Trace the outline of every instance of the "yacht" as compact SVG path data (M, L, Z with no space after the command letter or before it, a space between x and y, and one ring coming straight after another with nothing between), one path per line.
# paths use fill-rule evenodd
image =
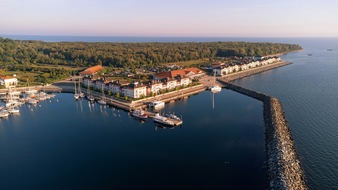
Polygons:
M18 114L19 113L19 109L14 107L9 109L8 108L8 113L13 114Z
M221 91L223 89L218 85L216 85L216 72L214 72L214 80L213 85L209 87L210 91L213 93L217 93Z
M157 109L165 107L165 102L158 100L154 100L156 101L153 101L149 103L149 107L152 108Z
M131 112L131 116L133 116L140 119L145 120L147 120L148 116L143 110L135 110Z
M35 99L31 99L33 98L30 99L26 102L29 104L33 104L34 105L38 103L39 102Z
M167 119L169 118L162 116L161 116L157 113L153 119L154 121L155 122L166 125L170 126L174 126L175 125L174 122L173 122Z
M102 105L106 105L107 104L106 101L105 102L102 98L101 100L98 100L97 102Z
M210 87L210 91L214 93L217 93L221 91L223 89L221 87L217 85L214 85Z
M168 117L175 120L180 121L182 120L177 116L173 114L167 114Z
M0 113L0 118L8 117L9 115L8 111L6 110L1 110Z
M76 93L74 95L75 100L78 100L80 97L80 95Z

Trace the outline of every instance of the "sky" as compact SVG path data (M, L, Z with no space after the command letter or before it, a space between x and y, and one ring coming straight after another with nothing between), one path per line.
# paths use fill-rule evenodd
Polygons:
M338 37L338 0L0 0L0 35L48 35L71 36L151 36L198 37Z

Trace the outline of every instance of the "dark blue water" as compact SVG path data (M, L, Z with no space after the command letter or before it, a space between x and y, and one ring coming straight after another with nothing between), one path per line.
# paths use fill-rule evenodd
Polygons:
M75 102L71 94L59 94L50 102L42 102L39 106L35 107L24 105L20 108L21 114L0 120L0 189L176 189L267 189L267 180L265 162L266 157L265 153L264 128L262 103L242 95L224 89L221 93L215 95L215 109L212 108L212 97L210 92L204 92L184 100L166 105L165 112L173 112L183 116L184 125L172 129L156 127L152 121L142 123L130 117L127 112L113 108L97 106L90 107L87 101L82 101Z
M338 189L338 39L291 39L287 42L302 44L304 51L283 55L282 59L293 62L294 64L236 81L236 84L270 94L279 98L282 102L291 131L294 138L297 150L301 158L305 172L308 184L311 189ZM333 49L329 52L327 49Z

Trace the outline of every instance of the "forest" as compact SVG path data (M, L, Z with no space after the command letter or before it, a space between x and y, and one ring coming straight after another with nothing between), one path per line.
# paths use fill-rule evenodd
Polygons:
M11 66L23 68L33 65L59 65L75 67L85 67L99 64L104 66L108 66L124 68L146 66L157 66L166 63L200 60L213 60L218 57L241 56L262 56L300 50L301 46L294 44L271 43L227 42L210 42L162 43L155 42L149 43L119 43L97 42L54 42L32 41L22 41L5 38L0 38L0 65L3 67Z

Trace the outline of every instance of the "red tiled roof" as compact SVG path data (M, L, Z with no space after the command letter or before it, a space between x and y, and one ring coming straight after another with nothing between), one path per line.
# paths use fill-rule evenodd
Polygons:
M0 76L1 79L5 80L6 79L10 79L15 78L17 77L9 76Z
M155 78L173 78L179 75L183 77L187 75L188 73L192 72L194 74L198 74L202 72L204 72L197 68L185 68L187 69L176 70L165 72L157 73L155 76Z
M99 71L103 69L104 68L100 65L99 65L92 67L88 68L85 70L79 73L79 74L84 75L93 75Z

